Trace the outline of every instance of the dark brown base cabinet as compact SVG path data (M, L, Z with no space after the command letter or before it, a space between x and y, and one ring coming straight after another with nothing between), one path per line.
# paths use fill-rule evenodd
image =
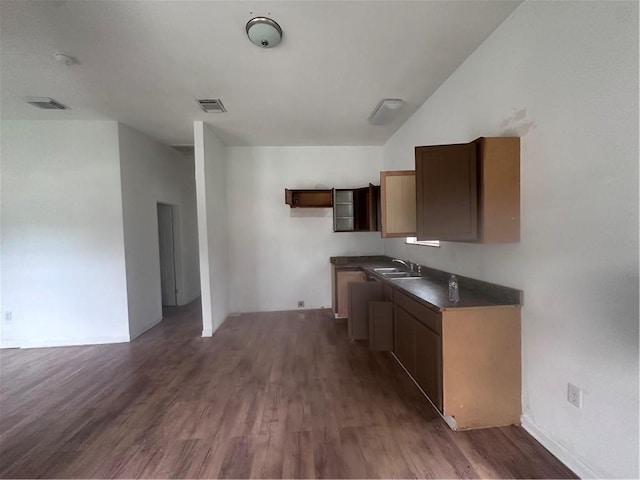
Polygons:
M392 350L395 357L444 417L451 428L459 430L519 424L521 412L520 308L517 304L485 307L445 308L441 312L385 283L369 281L349 284L349 337L353 340L368 340L371 349Z
M438 314L395 289L394 294L394 352L395 356L442 414L453 429L459 430L519 424L521 411L520 306L504 306L455 309L446 309Z
M394 298L394 352L397 358L414 379L437 408L442 412L442 358L441 347L442 343L440 333L441 315L431 310L396 290Z

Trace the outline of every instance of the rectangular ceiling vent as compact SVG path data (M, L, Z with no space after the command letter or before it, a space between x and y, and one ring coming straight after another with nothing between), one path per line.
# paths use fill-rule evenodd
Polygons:
M198 99L197 101L200 105L203 110L208 113L221 113L226 112L226 109L222 103L220 99Z
M36 107L41 109L54 110L68 110L68 107L53 99L48 97L27 97L26 102Z

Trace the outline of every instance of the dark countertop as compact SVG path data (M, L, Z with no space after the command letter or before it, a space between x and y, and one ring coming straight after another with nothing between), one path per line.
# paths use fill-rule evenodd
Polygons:
M522 302L522 292L519 290L458 275L460 301L456 303L450 302L448 298L448 280L451 273L422 266L422 277L390 279L376 272L375 268L392 267L406 268L401 264L392 262L392 258L383 256L370 256L368 257L331 257L330 261L337 269L352 270L361 269L369 276L386 284L424 303L427 307L439 311L450 309L469 308L495 306L519 306Z

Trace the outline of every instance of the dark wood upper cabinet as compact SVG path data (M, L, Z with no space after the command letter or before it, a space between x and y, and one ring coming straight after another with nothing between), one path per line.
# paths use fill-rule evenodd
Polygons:
M418 240L436 240L493 243L519 242L520 236L520 139L515 137L483 137L467 144L461 144L415 147L416 177L416 211Z
M331 208L333 205L333 193L331 189L322 190L320 189L285 189L285 203L292 208Z
M470 144L416 147L417 236L419 240L476 240L478 236L478 213L477 204L478 196L476 143Z
M334 189L334 231L342 232L379 231L380 227L379 214L380 216L380 187L371 184L367 187L352 189Z

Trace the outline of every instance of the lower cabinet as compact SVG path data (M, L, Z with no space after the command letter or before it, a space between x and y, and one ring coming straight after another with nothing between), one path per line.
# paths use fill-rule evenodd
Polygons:
M334 290L337 296L333 306L341 316L348 317L348 337L353 340L367 340L372 350L391 351L444 417L452 429L459 430L519 424L521 412L521 352L520 307L516 305L452 308L439 311L385 283L367 280L364 272L335 269Z
M399 291L394 290L394 352L395 356L442 414L452 428L459 430L516 424L520 423L521 407L520 311L519 306L504 306L445 309L439 314Z
M349 283L348 337L352 340L368 340L370 350L392 351L394 334L393 329L393 305L391 301L393 296L393 289L377 281Z
M442 412L442 343L441 336L418 321L415 324L415 372L414 377L416 381L438 409Z
M356 282L366 282L366 277L365 273L359 270L345 270L339 269L332 265L332 305L334 314L336 318L348 318L349 300L348 284Z
M415 372L415 319L396 304L394 307L394 352L397 358L411 375L414 376Z
M409 305L414 314L407 312L397 300L394 305L394 331L395 335L394 352L398 359L438 409L442 411L442 346L441 337L439 333L426 326L424 322L428 319L438 325L439 315L396 291L396 299L402 299L403 306L412 301L415 305Z
M348 317L348 335L351 340L365 340L369 339L369 325L370 321L369 317L370 307L370 303L382 300L383 292L383 284L375 281L360 283L350 283L348 287L349 294Z

